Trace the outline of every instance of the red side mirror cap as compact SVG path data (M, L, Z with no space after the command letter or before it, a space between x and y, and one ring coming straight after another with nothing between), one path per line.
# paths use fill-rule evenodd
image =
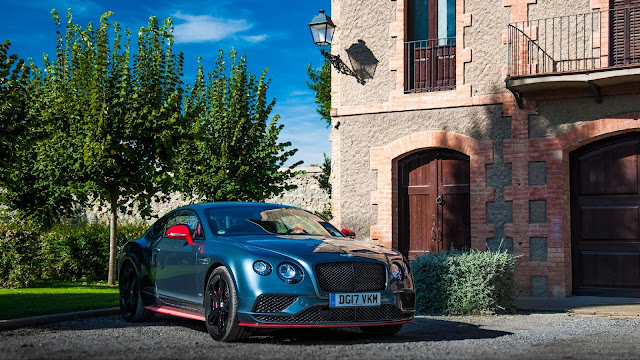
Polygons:
M169 239L176 240L186 240L190 245L193 244L193 239L191 235L191 231L189 229L186 225L175 225L166 230L166 234Z
M341 231L345 236L353 238L356 236L355 232L349 229L345 228L344 227Z

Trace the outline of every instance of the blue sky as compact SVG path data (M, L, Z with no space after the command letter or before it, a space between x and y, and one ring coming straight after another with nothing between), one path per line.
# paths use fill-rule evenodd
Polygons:
M222 49L227 53L232 46L240 54L247 54L249 67L252 73L259 75L265 67L269 67L268 76L273 79L268 95L276 100L276 106L272 114L279 114L284 128L280 135L280 141L289 141L299 150L293 160L304 160L304 166L322 163L322 153L330 153L329 130L315 111L314 94L307 86L306 66L310 63L317 67L321 65L323 59L311 38L307 24L321 8L329 10L330 0L297 1L227 0L210 1L118 0L105 1L67 0L28 0L24 1L0 0L0 41L10 40L12 44L8 52L17 54L22 58L32 58L37 64L41 63L43 53L54 55L56 35L50 12L54 7L64 17L67 7L72 9L75 23L84 26L90 21L97 23L101 14L110 10L115 12L111 19L118 22L124 27L129 27L134 35L152 14L161 20L171 16L174 21L175 49L185 54L184 82L192 83L198 56L202 56L206 71L212 70L218 49Z

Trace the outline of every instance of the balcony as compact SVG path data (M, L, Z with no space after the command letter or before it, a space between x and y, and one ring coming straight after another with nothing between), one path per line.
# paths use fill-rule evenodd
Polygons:
M514 94L519 105L522 106L522 97L525 93L562 88L583 88L592 90L599 103L601 87L618 85L631 82L640 81L640 7L626 7L617 9L514 23L509 24L507 28L507 72L506 85Z
M455 38L442 38L440 39L435 39L405 42L405 93L429 92L455 89Z

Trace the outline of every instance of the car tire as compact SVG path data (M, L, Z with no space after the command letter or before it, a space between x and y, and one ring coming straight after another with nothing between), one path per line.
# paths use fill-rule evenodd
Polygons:
M211 337L217 341L226 342L235 342L244 340L249 336L249 332L240 325L237 317L238 299L237 292L234 283L230 274L226 268L221 266L215 269L209 277L205 291L205 299L204 306L206 327Z
M131 264L127 264L121 268L119 279L119 287L120 299L119 299L121 314L124 320L128 322L135 322L148 321L153 317L154 313L145 309L141 296L140 281L134 268Z
M393 325L369 326L363 326L359 328L365 335L372 336L393 336L397 334L402 328L404 324L397 324Z

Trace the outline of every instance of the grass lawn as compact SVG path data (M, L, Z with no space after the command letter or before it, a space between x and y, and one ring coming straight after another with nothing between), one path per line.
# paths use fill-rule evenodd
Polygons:
M117 307L119 295L117 287L110 287L104 283L86 282L43 281L37 283L34 287L23 289L0 289L0 320L20 318L40 315L62 313L102 308Z

